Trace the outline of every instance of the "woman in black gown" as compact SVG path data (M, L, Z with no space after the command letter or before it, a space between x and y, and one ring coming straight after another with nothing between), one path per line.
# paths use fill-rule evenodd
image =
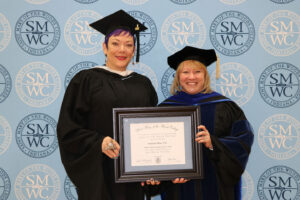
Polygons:
M122 10L121 10L91 24L92 27L106 36L103 45L103 50L106 57L106 62L105 66L97 66L92 69L84 70L75 75L71 81L65 93L59 117L57 131L60 152L62 162L69 177L77 189L79 200L143 200L144 196L142 188L139 183L127 183L117 184L114 180L114 171L113 158L118 157L120 146L113 138L113 124L112 109L119 107L136 107L155 106L157 103L157 95L149 79L144 76L131 71L127 70L127 66L133 57L135 52L135 40L134 36L138 36L139 32L147 29L143 25Z

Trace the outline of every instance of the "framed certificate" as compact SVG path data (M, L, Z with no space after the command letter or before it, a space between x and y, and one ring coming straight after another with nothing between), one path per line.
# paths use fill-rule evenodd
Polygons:
M157 180L172 180L176 178L199 179L203 178L202 151L202 146L195 141L195 136L198 131L197 127L200 123L200 108L196 106L180 106L176 107L153 107L131 108L117 108L113 109L114 137L116 141L120 144L120 157L114 161L115 167L115 182L140 182L153 178Z

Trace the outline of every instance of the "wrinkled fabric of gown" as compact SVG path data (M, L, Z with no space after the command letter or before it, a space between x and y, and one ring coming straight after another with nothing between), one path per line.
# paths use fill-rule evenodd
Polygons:
M246 166L253 141L253 133L252 128L241 109L234 102L218 93L214 92L209 94L202 94L190 95L183 92L179 92L175 95L170 97L160 104L160 106L200 106L201 114L201 124L205 125L210 133L213 146L213 152L203 146L203 157L204 179L198 180L191 180L183 184L174 184L170 181L162 181L160 186L148 187L150 193L154 194L161 193L162 200L241 200L241 176Z
M113 160L104 154L103 155L101 145L104 137L109 136L113 138L113 123L112 108L123 107L136 107L155 106L157 103L157 95L149 79L144 76L134 72L127 76L121 76L103 69L97 68L84 70L76 74L69 84L64 96L57 127L57 133L61 157L62 162L69 177L76 187L79 200L140 200L144 199L143 190L139 183L117 184L114 179L114 167Z

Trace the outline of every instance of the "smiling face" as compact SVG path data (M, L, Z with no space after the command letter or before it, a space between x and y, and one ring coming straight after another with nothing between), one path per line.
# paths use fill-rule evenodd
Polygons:
M192 95L199 93L204 89L206 75L207 73L206 67L200 63L196 61L187 60L187 61L182 62L179 67L180 67L178 73L179 77L179 83L181 87L182 91Z
M106 66L114 70L121 71L125 71L130 61L134 55L134 51L135 49L133 36L128 33L122 33L118 35L111 35L109 39L107 45L103 42L103 51L107 58L106 62Z

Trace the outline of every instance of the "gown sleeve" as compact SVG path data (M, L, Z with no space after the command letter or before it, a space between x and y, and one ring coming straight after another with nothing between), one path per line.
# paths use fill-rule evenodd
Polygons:
M157 106L158 102L158 97L155 89L150 80L147 78L148 84L147 83L150 93L150 106Z
M241 176L245 169L251 149L253 141L253 130L250 124L246 118L242 110L233 102L220 103L216 108L215 125L214 134L211 134L211 137L213 145L213 151L206 151L214 166L219 181L226 185L234 185L240 180Z
M57 128L57 134L60 148L61 159L68 175L73 183L77 186L87 187L92 180L96 186L99 182L99 192L103 191L101 184L104 184L102 164L102 154L101 145L104 136L101 134L93 130L87 129L88 117L88 112L92 109L90 105L90 98L94 89L101 86L98 81L97 85L91 80L88 72L81 71L73 77L65 93L60 112ZM95 175L92 178L90 174Z

